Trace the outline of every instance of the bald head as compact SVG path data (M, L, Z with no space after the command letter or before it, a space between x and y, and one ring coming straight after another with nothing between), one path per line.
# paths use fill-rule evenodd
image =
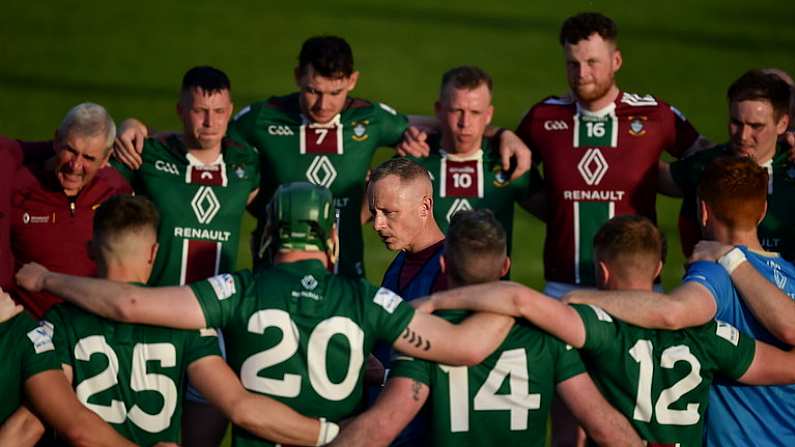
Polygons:
M441 240L440 233L433 217L433 189L429 173L423 167L408 159L400 158L389 160L378 167L372 172L367 191L368 206L373 217L373 226L389 250L402 250L413 252L425 248L430 240Z

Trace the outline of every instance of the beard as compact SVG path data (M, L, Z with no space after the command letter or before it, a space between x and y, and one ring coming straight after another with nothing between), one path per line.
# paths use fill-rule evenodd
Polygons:
M572 89L578 100L586 103L598 100L606 96L611 89L614 83L614 78L611 77L603 82L596 82L583 85L575 85Z

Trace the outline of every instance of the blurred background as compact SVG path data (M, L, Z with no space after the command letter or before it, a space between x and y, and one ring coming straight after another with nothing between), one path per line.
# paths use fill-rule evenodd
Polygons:
M495 80L495 124L513 129L530 106L547 96L566 92L562 51L557 42L559 26L566 16L585 10L598 10L617 20L624 65L617 78L621 89L636 93L651 93L677 106L705 136L718 143L726 139L727 108L724 94L728 84L749 68L775 66L795 74L795 2L720 0L703 0L687 2L633 1L488 1L431 2L418 0L390 1L312 1L290 2L246 1L166 1L140 0L124 3L90 0L71 2L45 0L36 2L4 2L0 23L0 134L23 139L48 139L69 107L88 100L105 105L118 122L129 116L138 117L157 129L179 129L175 106L181 77L190 66L208 64L224 69L231 78L236 108L269 96L289 93L295 89L292 72L302 40L315 34L336 34L348 39L354 50L355 66L362 73L354 96L381 101L407 114L431 114L442 72L459 64L476 64L489 71ZM538 287L543 285L541 253L545 227L520 209L515 220L513 279ZM676 284L683 271L676 226L679 201L658 199L660 225L669 239L669 256L663 279L667 289ZM377 284L393 255L386 250L370 228L366 230L367 276ZM246 236L238 265L250 265ZM381 149L374 162L390 157L391 150ZM248 233L252 223L248 218L243 230Z

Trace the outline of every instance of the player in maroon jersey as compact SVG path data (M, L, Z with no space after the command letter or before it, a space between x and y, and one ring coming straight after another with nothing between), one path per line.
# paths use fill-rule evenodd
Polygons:
M678 158L708 144L677 109L650 95L639 95L623 91L616 85L615 74L623 64L622 55L617 45L617 26L611 19L599 13L582 13L565 19L558 37L565 53L567 80L572 93L564 97L549 97L532 107L519 124L517 133L531 149L534 158L533 169L543 164L544 184L536 192L532 202L538 205L535 214L547 223L544 251L545 293L556 298L577 287L595 287L595 277L591 242L597 230L614 215L638 214L656 221L655 203L658 161L663 149ZM553 432L553 444L557 440L559 432Z

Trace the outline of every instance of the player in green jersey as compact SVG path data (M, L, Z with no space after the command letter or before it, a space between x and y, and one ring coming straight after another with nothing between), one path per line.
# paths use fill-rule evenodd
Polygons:
M274 267L252 274L248 272L221 275L184 287L144 288L122 283L55 274L34 265L27 266L16 276L24 287L34 289L46 288L101 315L119 320L187 329L220 327L225 330L229 364L235 369L248 390L273 397L303 414L326 417L334 421L350 416L359 406L363 393L364 358L378 339L392 343L395 348L414 356L457 364L476 364L487 356L499 343L513 324L512 319L492 314L477 314L457 326L433 316L418 314L397 295L361 280L331 274L328 269L336 255L333 196L327 189L304 182L281 186L268 206L267 238L263 253L273 253ZM245 430L237 428L235 432L236 445L272 445L255 439Z
M183 126L182 133L145 139L141 167L134 171L117 161L113 164L130 182L137 194L148 196L158 208L161 218L158 237L160 246L149 284L155 286L182 285L234 270L237 257L241 224L245 207L255 199L260 182L258 154L254 148L225 136L233 110L230 81L223 71L207 66L198 66L188 70L183 77L177 111ZM220 442L226 430L227 420L190 385L185 395L183 443L188 447L215 446Z
M517 284L505 283L484 290L481 298L441 297L422 305L427 310L461 308L495 311L523 317L580 350L588 368L610 402L626 416L649 445L701 446L703 437L703 424L710 385L717 375L749 384L774 384L795 382L795 356L745 335L729 324L714 320L696 328L674 331L639 328L614 318L597 305L568 305ZM651 292L654 280L662 266L663 241L660 231L646 218L635 216L621 216L612 219L599 230L594 241L598 282L601 288Z
M778 252L789 261L795 260L795 215L790 201L795 191L795 168L790 160L791 149L787 143L780 141L791 121L789 114L791 87L778 75L759 70L750 70L734 81L727 91L729 118L729 142L668 164L663 164L659 177L660 187L669 195L683 196L679 225L683 252L689 257L694 246L701 238L697 215L696 189L706 166L715 158L726 155L738 154L750 157L759 165L767 169L769 176L766 213L758 228L760 241L765 250Z
M398 357L393 363L389 381L375 405L346 427L334 443L346 446L386 446L428 401L429 429L427 445L440 446L518 445L543 446L546 440L546 426L553 394L557 392L586 427L593 438L605 445L641 445L641 441L624 417L607 403L588 376L577 352L555 338L526 323L514 327L499 348L479 365L468 367L455 367L407 357ZM448 233L442 262L451 288L497 280L506 273L510 265L506 244L506 234L490 210L459 211L453 218ZM467 312L446 311L440 315L451 321L460 321Z
M62 304L52 309L45 317L66 374L74 384L79 399L126 437L142 445L151 445L159 441L180 442L180 421L185 375L215 405L236 424L259 436L291 444L316 445L323 422L303 417L272 400L246 392L232 371L220 356L217 337L214 330L190 331L119 323L106 320L68 304ZM141 284L147 282L158 247L156 236L159 215L152 203L142 197L118 196L110 199L97 210L94 220L93 246L100 276L116 281ZM197 427L186 427L186 432Z
M37 415L55 429L70 445L83 446L133 446L99 418L80 403L61 372L54 345L48 331L13 303L9 295L0 290L0 355L3 360L3 366L0 370L0 394L4 398L0 402L0 446L34 446L45 431ZM23 399L35 411L35 415L23 405Z
M414 160L429 171L433 180L435 219L442 231L446 232L452 216L458 211L482 208L491 209L508 234L507 244L510 252L513 225L514 203L525 205L530 195L530 174L526 173L520 177L512 180L503 171L498 154L485 134L494 112L492 101L493 82L489 74L476 66L461 66L449 70L443 75L438 99L435 104L436 117L441 124L441 133L438 138L430 140L431 151L428 157Z
M303 43L293 75L299 91L285 96L274 96L243 108L230 125L230 135L257 148L259 152L262 176L261 195L256 206L259 220L256 235L261 235L264 225L262 210L278 186L287 182L308 181L329 188L335 196L335 206L339 209L340 257L337 267L341 274L363 276L363 254L362 223L368 217L362 209L366 175L375 149L385 146L397 147L398 153L419 156L427 155L426 134L409 126L410 121L417 125L428 124L427 118L404 116L385 104L349 97L359 78L359 72L354 69L352 49L344 39L334 36L317 36L308 39ZM121 126L119 144L116 151L130 166L137 166L140 158L135 148L148 131L140 122L129 119ZM510 156L516 154L517 164L514 176L526 172L530 164L529 151L513 132L503 132L500 138L503 170L510 170ZM260 246L259 236L255 236L254 249ZM258 253L254 253L256 264L263 259Z

